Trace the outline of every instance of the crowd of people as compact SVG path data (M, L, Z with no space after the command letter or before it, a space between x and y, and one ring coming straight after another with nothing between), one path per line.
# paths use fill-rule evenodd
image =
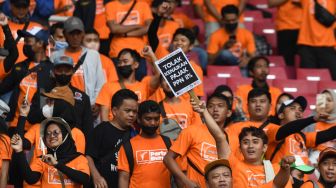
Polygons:
M205 42L199 42L200 28L183 12L175 11L182 3L177 0L17 0L2 0L0 4L0 108L0 188L19 187L105 188L156 187L217 188L221 187L332 188L336 186L336 88L328 88L317 94L316 110L305 118L304 113L308 106L306 96L293 96L267 84L270 64L268 58L258 51L253 33L245 28L243 18L248 0L196 0L191 2L197 15L205 24ZM296 54L300 56L302 68L328 68L334 81L336 77L335 22L336 0L269 0L269 7L277 7L276 24L279 54L283 56L288 66L293 66ZM203 89L208 86L202 83L178 97L154 63L177 49L181 49L200 80L206 75L207 65L228 66L240 66L242 76L253 78L249 85L239 85L237 89L221 84L208 96Z

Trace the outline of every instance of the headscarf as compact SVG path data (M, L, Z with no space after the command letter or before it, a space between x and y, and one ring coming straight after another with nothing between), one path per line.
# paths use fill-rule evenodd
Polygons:
M57 117L53 117L45 120L41 123L40 130L40 136L44 143L45 143L45 134L46 136L47 129L51 124L55 123L60 128L62 135L63 142L58 147L54 149L50 148L44 144L47 148L47 154L51 154L55 157L57 161L63 164L65 164L69 162L78 157L82 153L77 152L76 148L75 143L72 136L71 129L69 125L64 119Z
M329 115L329 120L325 121L328 123L333 124L331 123L336 123L336 94L334 90L330 89L327 89L322 92L323 93L328 92L332 97L333 103L334 101L333 111L329 114L330 116Z

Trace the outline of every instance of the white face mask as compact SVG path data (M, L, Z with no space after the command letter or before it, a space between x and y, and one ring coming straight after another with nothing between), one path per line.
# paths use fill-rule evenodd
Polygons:
M93 50L98 51L100 47L100 44L97 42L87 42L89 43L84 42L84 46L88 48Z
M42 109L43 116L47 118L51 118L53 114L53 110L54 106L53 105L49 106L51 105L44 105Z

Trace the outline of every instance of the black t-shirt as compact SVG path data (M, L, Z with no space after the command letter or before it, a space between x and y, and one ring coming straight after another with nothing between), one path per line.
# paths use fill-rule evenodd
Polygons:
M109 122L102 122L94 128L91 134L90 133L86 149L86 154L93 158L96 167L99 172L105 179L108 184L108 188L118 188L118 177L117 162L118 152L122 143L123 139L129 139L130 136L129 131L124 131L120 130L115 127ZM101 161L103 158L108 160ZM106 158L107 155L111 157Z

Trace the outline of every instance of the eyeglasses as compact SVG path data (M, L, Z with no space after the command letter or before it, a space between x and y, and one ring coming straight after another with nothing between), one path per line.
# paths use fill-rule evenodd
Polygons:
M46 135L46 137L51 137L52 136L56 137L62 132L55 130L51 132L47 132Z

